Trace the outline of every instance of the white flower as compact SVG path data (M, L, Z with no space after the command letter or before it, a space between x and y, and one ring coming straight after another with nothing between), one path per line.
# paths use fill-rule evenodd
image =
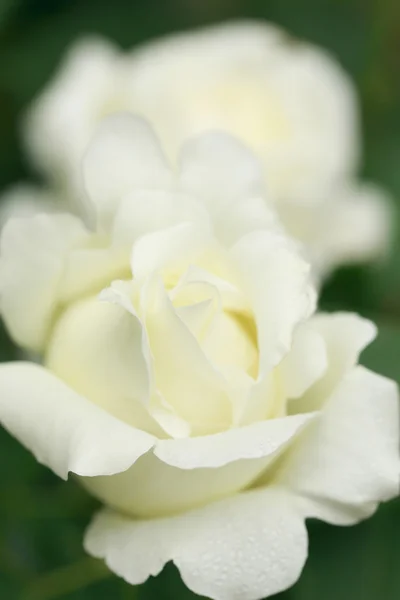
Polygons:
M389 237L388 201L382 193L372 206L369 192L354 182L360 149L357 101L352 83L338 63L326 52L309 44L296 41L274 26L260 23L237 23L173 36L138 49L130 54L121 54L107 42L99 39L82 40L73 47L54 80L34 104L26 121L25 138L32 160L52 179L62 183L72 196L81 196L80 161L97 123L106 115L115 111L126 110L146 117L156 129L171 160L175 163L179 147L187 137L211 129L225 130L245 142L262 158L268 186L284 224L296 231L309 252L309 256L322 276L341 263L370 260L387 248ZM351 212L352 236L342 235L343 216ZM329 243L325 243L324 232L329 219ZM300 218L299 226L292 223Z
M134 111L145 115L155 126L173 158L183 139L210 129L222 129L236 136L248 145L263 159L269 187L276 198L301 200L319 197L320 192L340 178L353 173L358 162L359 138L358 109L355 90L350 79L338 63L324 50L289 37L287 33L272 25L252 22L225 25L173 36L148 45L132 54Z
M375 337L375 325L353 314L313 315L315 298L307 267L294 244L280 230L264 200L262 174L256 159L238 142L222 134L210 134L194 139L183 148L176 173L170 169L154 136L144 122L123 114L109 118L99 131L84 161L84 175L95 215L93 232L71 215L51 215L8 221L1 238L0 283L4 321L16 342L43 355L43 366L23 362L0 365L0 422L44 463L65 479L70 471L108 506L95 517L86 534L85 547L90 554L103 558L111 569L135 585L158 573L170 559L177 565L186 584L195 592L219 600L258 600L291 586L299 576L307 556L306 517L316 517L338 524L351 524L371 514L379 502L398 494L400 462L397 389L393 382L357 365L359 352Z
M392 208L392 199L378 186L368 183L348 182L332 187L318 203L308 202L283 201L277 206L280 218L285 225L287 232L292 236L303 243L306 249L308 260L313 264L314 270L320 278L329 274L338 266L382 258L386 255L392 236L393 213Z

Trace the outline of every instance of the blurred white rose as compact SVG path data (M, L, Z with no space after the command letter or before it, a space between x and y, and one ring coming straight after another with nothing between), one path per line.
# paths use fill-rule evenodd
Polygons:
M26 119L24 137L33 162L54 181L68 188L70 196L81 196L80 160L98 121L109 113L125 110L144 116L153 124L171 160L175 163L180 145L189 136L211 129L225 130L248 144L262 158L267 186L284 223L297 233L322 277L339 264L370 260L381 255L388 246L389 230L388 200L381 192L372 206L369 192L354 182L360 151L358 109L354 87L343 69L328 53L319 48L293 39L276 27L268 24L243 22L168 37L123 55L106 41L96 38L83 40L74 45L46 90L34 103ZM352 236L342 235L343 213L351 214ZM320 231L325 230L328 218L330 243L326 243Z
M276 199L318 199L320 192L343 176L353 173L358 163L360 141L356 93L351 81L339 64L324 50L290 37L283 31L272 25L257 23L239 23L206 29L170 37L148 45L132 54L132 96L134 110L143 114L154 124L173 158L184 138L211 129L223 129L243 140L263 159L269 188Z
M317 517L336 524L351 524L373 513L378 503L398 494L400 462L397 389L395 383L356 364L360 352L375 336L375 325L353 314L313 315L315 298L307 266L294 243L284 235L263 198L263 175L259 163L240 143L223 134L206 134L184 145L175 172L168 165L154 135L145 123L126 114L108 118L94 139L84 162L84 177L92 204L95 227L90 231L74 215L47 215L8 221L1 238L0 283L3 318L13 338L24 347L43 354L43 366L24 362L0 365L0 422L44 463L65 479L70 471L108 507L96 516L85 537L86 551L105 560L110 569L135 585L158 573L170 559L177 565L186 584L197 593L218 600L258 600L291 586L299 576L307 556L306 517Z
M81 192L80 164L85 150L99 122L110 113L130 108L128 89L131 84L133 72L129 65L128 57L124 55L108 41L95 37L89 37L75 43L69 51L54 79L33 104L22 124L22 132L31 161L53 182L57 185L77 193Z

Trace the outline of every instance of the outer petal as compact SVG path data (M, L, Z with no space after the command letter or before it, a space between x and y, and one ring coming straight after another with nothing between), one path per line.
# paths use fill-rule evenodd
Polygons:
M138 239L132 248L131 259L131 266L134 277L140 279L150 276L155 272L167 270L171 275L172 279L169 283L176 284L181 274L189 265L205 248L210 242L209 231L205 228L189 222L184 222L162 230L147 234Z
M106 477L96 477L86 478L82 481L88 489L108 505L126 514L144 518L177 514L235 494L253 484L277 457L315 415L303 415L290 418L273 420L217 434L182 440L158 440L153 453L149 452L133 465L131 469L112 478Z
M191 222L209 228L209 216L203 204L184 194L159 190L135 191L124 198L117 211L113 226L113 241L115 245L131 245L141 236L185 222Z
M216 132L210 132L192 139L183 146L180 157L181 175L180 179L182 188L186 191L204 200L212 211L216 213L236 200L264 194L264 184L262 168L256 157L243 145L237 140L227 134Z
M331 235L326 237L326 243L331 245L327 250L332 257L336 257L337 262L347 263L370 260L384 255L390 246L393 220L391 199L385 191L370 183L356 185L355 183L345 186L337 192L337 198L332 199L331 205L332 209L327 211L326 221L331 227L330 231ZM328 232L328 224L325 231Z
M75 303L65 310L55 325L46 353L46 364L50 370L80 394L116 417L135 427L148 430L156 434L160 433L156 425L150 418L145 407L150 405L150 375L145 356L145 343L142 325L137 318L119 306L90 297Z
M321 313L314 316L307 322L307 327L313 330L322 337L325 343L328 367L323 377L318 380L304 395L293 402L291 410L294 412L318 410L340 382L345 374L351 370L357 363L362 350L373 341L376 336L377 330L375 324L370 321L352 313L339 313L325 314Z
M6 429L34 454L38 461L53 469L60 476L66 479L69 471L85 476L110 475L124 471L130 467L137 459L154 445L155 439L150 435L121 422L76 393L61 381L40 366L29 363L16 363L0 365L0 421Z
M162 440L158 442L154 452L160 459L168 464L184 469L218 467L240 459L252 459L274 455L302 429L304 425L314 418L315 414L293 415L295 416L267 420L248 426L230 430L213 435L177 440Z
M27 149L34 164L53 178L62 178L75 176L82 155L93 131L94 124L107 109L107 105L121 101L116 95L116 87L121 96L121 86L118 80L121 60L117 48L104 39L90 36L82 38L71 46L63 59L54 79L49 84L43 93L36 99L26 115L23 132Z
M107 511L100 513L95 519L86 534L85 545L87 551L96 557L104 558L109 568L132 584L141 584L151 575L157 575L168 561L172 560L177 566L186 585L196 593L217 600L258 600L281 591L291 586L299 576L307 556L307 532L302 518L298 515L290 497L281 490L270 488L236 496L178 516L146 521L132 521Z
M329 400L322 415L306 428L293 446L289 455L283 463L281 472L278 476L279 481L289 486L306 500L305 505L306 515L319 517L337 523L356 521L370 512L372 505L400 494L399 411L397 387L394 382L358 366L348 373Z
M4 228L1 239L1 259L0 263L1 277L1 306L3 318L13 337L18 344L36 351L40 351L45 340L49 324L56 306L57 295L67 256L73 249L81 246L88 239L88 233L78 219L70 215L40 215L27 219L11 219Z
M357 185L353 183L349 183L334 191L331 195L320 207L316 207L314 214L309 214L314 223L310 225L310 239L303 240L309 245L318 272L323 275L330 271L338 264L350 264L360 262L364 262L383 257L387 252L391 242L392 226L392 215L390 198L384 191L371 184Z
M83 172L86 188L95 207L98 221L103 227L108 228L112 218L123 196L138 189L157 189L166 190L171 188L173 179L154 133L146 122L127 113L122 113L108 117L103 121L89 146L83 162Z
M281 231L281 227L276 214L271 205L267 205L265 198L260 197L247 197L231 204L220 211L218 215L215 219L215 227L217 236L227 247L231 246L248 233L262 229Z
M100 291L115 279L131 279L131 273L129 258L129 250L125 247L110 247L106 241L94 235L88 239L88 243L69 253L66 259L62 279L59 290L60 302L66 305L78 299Z

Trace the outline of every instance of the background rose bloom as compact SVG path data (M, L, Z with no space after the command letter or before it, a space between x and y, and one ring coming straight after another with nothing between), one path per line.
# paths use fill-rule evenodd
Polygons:
M24 131L26 145L33 163L73 198L81 196L80 160L97 123L107 114L120 110L128 110L146 117L154 126L173 162L183 141L189 136L210 129L219 129L229 132L248 144L262 159L268 188L287 230L305 244L309 258L321 275L325 275L338 265L377 258L386 250L389 238L389 204L384 193L369 184L359 184L356 179L360 151L358 107L352 82L337 62L323 50L292 38L275 26L252 22L232 24L173 36L125 54L121 53L109 43L100 39L84 39L72 47L59 71L29 112Z
M4 320L13 338L22 346L41 355L43 364L10 363L0 366L0 421L42 462L66 479L69 471L108 506L91 523L84 544L89 553L104 558L111 569L131 583L142 583L172 559L190 589L218 600L263 598L289 587L298 578L307 555L306 517L315 517L337 524L351 524L372 514L379 502L398 495L400 462L397 388L393 382L357 365L359 352L375 337L375 325L353 314L314 315L315 296L307 267L295 243L282 232L273 212L263 199L263 174L259 162L237 141L223 134L208 134L192 140L183 147L176 172L169 167L153 134L145 123L126 114L107 119L92 143L84 162L84 174L92 209L92 229L70 214L48 215L8 221L1 239L0 285Z

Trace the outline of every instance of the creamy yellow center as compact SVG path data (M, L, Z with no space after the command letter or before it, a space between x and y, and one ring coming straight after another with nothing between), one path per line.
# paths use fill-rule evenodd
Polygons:
M280 97L265 82L246 73L239 73L231 76L223 81L199 90L191 89L185 102L183 113L187 119L191 132L198 133L207 129L223 129L236 136L244 142L254 148L260 148L269 142L286 140L291 135L291 126Z
M162 436L178 429L177 436L184 435L179 419L188 423L192 435L221 431L232 426L235 409L228 389L232 382L255 379L258 373L258 352L256 328L252 316L239 293L233 286L212 275L210 281L176 281L172 270L164 281L159 278L159 284L141 288L137 282L120 282L129 288L126 302L131 304L133 313L121 306L99 300L96 295L74 302L65 309L54 326L45 359L47 367L79 393L120 419L134 426ZM165 402L176 420L169 415L165 418ZM145 390L150 390L149 403L144 402ZM200 270L195 276L199 278L204 272Z

